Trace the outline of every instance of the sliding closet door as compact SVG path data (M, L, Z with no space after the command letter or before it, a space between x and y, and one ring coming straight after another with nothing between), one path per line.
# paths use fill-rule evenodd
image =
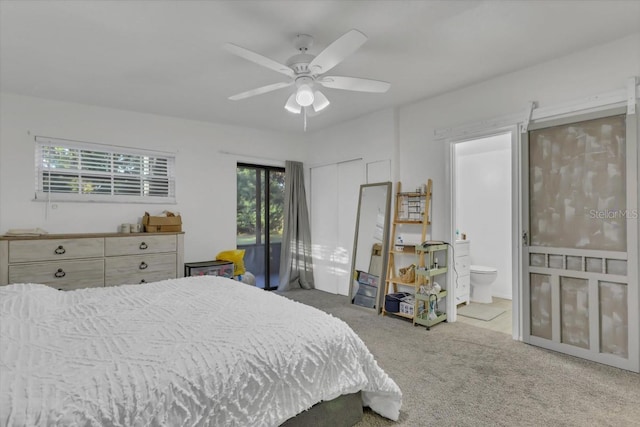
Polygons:
M334 261L335 255L334 250L337 244L337 193L338 183L337 164L311 168L310 173L311 188L310 193L310 213L312 248L312 252L314 268L314 280L315 288L327 292L336 294L338 289L338 282L335 275Z
M359 189L364 177L364 167L361 160L355 160L311 168L310 173L311 188L310 195L311 203L310 210L314 265L314 279L316 288L331 293L343 295L348 295L350 282L349 274L351 263Z
M523 139L523 213L524 217L523 254L524 289L523 293L524 339L531 344L629 370L639 371L639 306L638 285L637 126L635 116L626 116L626 109L545 123L530 127Z

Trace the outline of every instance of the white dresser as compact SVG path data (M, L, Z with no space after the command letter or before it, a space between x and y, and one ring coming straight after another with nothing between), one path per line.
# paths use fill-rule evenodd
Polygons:
M67 234L34 236L0 236L0 285L15 283L34 283L45 284L61 290L69 290L83 288L145 283L184 276L184 233L164 233L146 233L124 234L109 233L91 234Z
M470 240L456 240L454 248L454 256L455 270L453 274L453 281L455 289L455 301L456 305L463 303L469 304L470 298Z

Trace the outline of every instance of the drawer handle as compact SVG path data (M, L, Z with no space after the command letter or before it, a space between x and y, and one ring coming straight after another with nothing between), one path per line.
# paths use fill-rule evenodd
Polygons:
M61 278L66 276L66 273L62 270L64 269L60 268L54 273L54 276L57 278Z
M148 248L148 245L144 242L142 242L139 247L139 249L144 250Z
M140 263L139 268L139 269L143 270L147 268L148 267L148 263L147 265L144 261Z
M65 248L61 245L54 250L55 255L56 254L62 254L66 253L66 252Z

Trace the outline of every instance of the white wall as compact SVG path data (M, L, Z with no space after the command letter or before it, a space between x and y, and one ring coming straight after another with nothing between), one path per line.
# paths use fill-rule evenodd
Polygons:
M455 168L456 220L454 227L466 235L467 239L471 240L470 246L471 264L495 267L498 272L496 280L492 285L492 295L502 298L512 299L512 245L511 148L511 134L504 134L481 139L463 142L455 145Z
M270 132L17 96L3 93L0 102L0 234L9 228L42 227L52 232L114 231L119 223L133 221L145 211L177 210L182 212L186 234L186 261L209 259L219 250L235 246L235 156L220 155L219 150L251 154L259 158L304 160L307 177L310 166L361 158L365 164L390 159L392 181L401 180L404 188L415 188L431 177L434 185L432 238L450 241L451 231L448 187L447 144L434 138L434 130L522 112L529 101L537 101L539 106L544 107L624 88L628 77L640 74L640 33L610 43L412 104L378 112L320 131L301 136ZM34 177L33 138L36 134L48 136L177 152L178 204L174 206L60 203L45 219L45 203L33 202ZM355 218L355 212L345 212L346 216Z
M322 164L335 163L362 157L364 164L373 163L380 160L393 159L396 138L396 129L393 109L386 109L322 130L309 134L306 139L307 155L307 163L311 166Z
M433 137L435 130L523 112L530 101L536 101L539 107L547 107L625 88L628 77L640 75L640 34L631 36L516 72L399 108L398 114L399 154L399 178L404 185L415 186L424 181L423 172L433 180L433 239L451 240L450 208L447 160L448 144Z
M11 228L27 228L40 227L51 233L94 232L115 232L118 224L137 221L147 210L153 214L166 209L181 212L185 234L185 261L199 261L213 259L220 250L235 248L236 224L236 160L265 164L287 160L304 160L304 145L298 136L180 119L13 95L2 93L0 106L0 234ZM34 135L176 152L177 205L163 205L95 203L54 203L48 211L46 203L33 201L35 184ZM220 153L220 150L251 155L245 158Z

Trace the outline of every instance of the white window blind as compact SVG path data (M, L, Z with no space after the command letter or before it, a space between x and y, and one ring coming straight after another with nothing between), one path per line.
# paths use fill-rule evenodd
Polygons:
M175 203L175 156L163 153L112 146L43 137L36 137L36 200L75 201L132 202L148 203Z

